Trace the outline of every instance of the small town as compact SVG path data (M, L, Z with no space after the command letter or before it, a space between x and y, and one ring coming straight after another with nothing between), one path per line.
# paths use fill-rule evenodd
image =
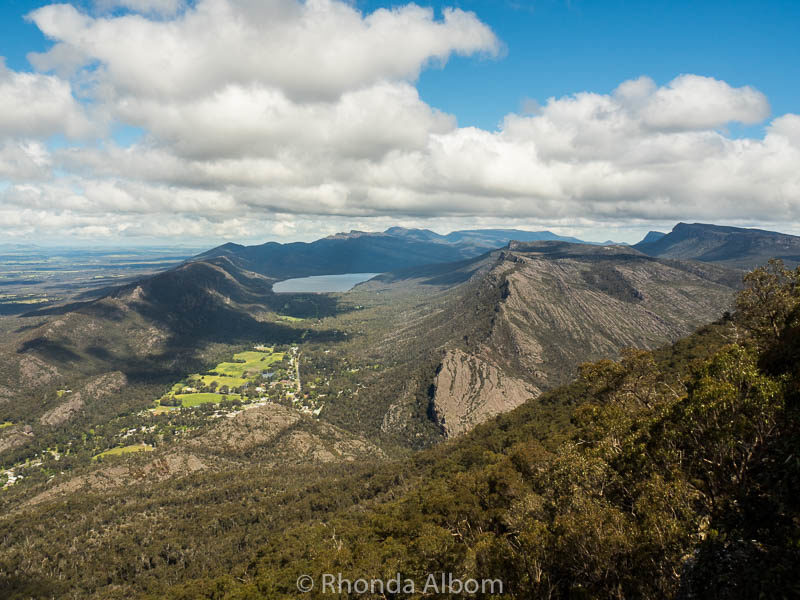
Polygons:
M323 406L312 382L305 391L301 381L300 366L300 351L298 346L292 346L284 349L260 344L253 346L251 350L235 354L231 362L224 362L202 374L192 374L174 385L170 391L159 399L150 412L158 414L182 408L190 408L204 404L212 404L221 406L216 415L235 416L239 410L260 406L267 402L273 402L291 406L306 414L318 416ZM230 403L235 410L225 410Z

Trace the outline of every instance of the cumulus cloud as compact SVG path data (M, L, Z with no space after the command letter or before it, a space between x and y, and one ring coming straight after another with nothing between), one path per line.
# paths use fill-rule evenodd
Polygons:
M4 59L0 56L0 138L16 136L44 136L60 133L72 138L84 137L96 131L96 125L89 120L82 108L72 95L72 90L69 83L55 76L18 72L8 69L5 65Z
M455 119L432 108L420 100L416 88L406 83L381 82L370 87L344 93L334 102L292 102L282 91L260 86L227 86L210 95L188 100L157 101L152 99L128 99L117 104L117 112L125 121L147 129L161 142L169 145L182 156L197 157L273 156L291 147L314 153L321 149L333 150L341 157L375 157L396 149L415 149L424 147L430 134L443 132L455 128Z
M0 72L0 105L18 108L14 118L0 112L0 178L12 183L0 189L0 229L114 236L167 235L245 239L282 235L317 237L332 230L430 223L444 228L495 225L561 227L563 233L576 234L575 227L702 220L768 224L800 221L800 115L781 115L767 124L763 138L732 138L724 130L729 123L759 124L770 116L768 100L758 90L686 73L661 86L646 76L623 82L611 94L581 92L539 103L528 101L522 114L509 113L495 132L465 126L422 101L413 82L422 69L445 63L452 54L496 54L501 43L474 14L448 9L437 19L432 11L412 4L362 15L351 3L330 0L200 0L194 3L115 0L97 6L128 8L92 16L69 5L45 6L29 16L55 44L48 52L30 57L41 73ZM40 139L58 131L76 138L101 129L105 118L146 131L138 143L122 148L108 139L47 151Z
M292 98L313 99L332 99L345 92L386 80L414 80L424 66L433 61L444 64L452 54L497 53L500 44L492 31L473 14L457 9L445 9L442 20L435 20L433 10L412 4L391 9L379 9L365 17L348 3L336 0L199 0L194 6L170 21L154 20L140 15L94 18L67 4L49 5L33 11L28 17L50 38L57 42L53 50L30 57L39 68L56 69L63 66L61 56L82 55L103 64L102 78L118 94L157 99L191 98L215 93L229 85L262 85L279 89Z
M748 124L759 123L769 116L770 108L766 97L760 92L748 86L735 88L720 80L694 75L681 75L662 88L656 89L654 83L645 78L624 84L617 89L616 96L625 101L633 100L634 106L644 100L638 111L643 123L648 127L659 130L699 130L719 127L733 121Z
M44 144L36 140L0 140L0 179L19 182L48 180L51 176L52 162L50 154Z

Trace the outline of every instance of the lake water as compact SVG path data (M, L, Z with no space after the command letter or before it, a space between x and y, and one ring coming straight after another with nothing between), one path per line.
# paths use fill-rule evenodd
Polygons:
M350 274L327 275L288 279L274 284L273 291L277 293L314 293L337 292L344 292L348 291L358 284L368 280L381 273L348 273Z

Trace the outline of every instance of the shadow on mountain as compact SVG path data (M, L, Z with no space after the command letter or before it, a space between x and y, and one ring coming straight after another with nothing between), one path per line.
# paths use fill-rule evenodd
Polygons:
M63 345L59 343L44 337L38 337L22 343L16 351L21 354L34 351L41 356L49 360L61 363L70 362L75 362L81 359L80 355Z
M56 365L69 364L72 371L78 370L87 375L108 371L122 371L130 381L155 381L203 368L203 363L197 356L199 350L211 344L240 345L257 343L294 344L302 341L331 342L341 339L341 332L307 328L273 321L275 314L317 319L343 312L335 297L321 294L275 295L271 289L272 280L242 271L225 259L212 262L190 263L139 281L116 288L102 298L29 312L23 316L39 321L31 329L42 326L41 317L69 318L70 328L62 328L55 334L47 333L24 342L16 349L19 354L31 352Z
M0 316L5 316L18 315L29 312L31 307L30 303L18 303L10 302L6 303L0 304ZM41 303L46 306L50 305L52 303L48 302L46 303Z
M476 273L491 260L494 253L490 252L476 258L444 264L435 264L404 269L382 274L374 278L373 281L391 283L414 280L420 285L441 286L453 286L466 282Z
M48 307L26 312L19 316L23 318L35 317L52 316L64 315L78 310L84 307L88 307L91 303L91 301L85 302L74 302L62 305ZM19 331L24 330L21 327Z
M38 321L40 322L23 325L13 331L18 334L22 333L36 329L45 323L45 321ZM21 315L24 317L33 316L30 312L25 315Z
M197 260L210 260L226 258L251 271L282 279L296 277L351 273L382 273L470 259L506 245L512 240L532 241L537 240L559 240L581 244L577 238L559 236L548 231L536 232L508 229L456 231L444 236L429 230L392 227L383 232L353 231L334 235L310 243L298 242L283 244L271 242L255 246L244 246L233 243L228 243L197 256Z

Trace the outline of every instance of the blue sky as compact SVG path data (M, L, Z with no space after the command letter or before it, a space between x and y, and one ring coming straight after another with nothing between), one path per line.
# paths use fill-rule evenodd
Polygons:
M750 85L767 94L774 114L800 111L800 2L793 0L775 1L707 0L700 2L654 0L646 1L602 0L455 0L418 3L440 11L444 7L457 7L474 12L495 31L505 46L504 54L498 58L452 57L445 68L425 70L417 85L423 98L430 104L457 116L461 126L476 126L486 129L494 129L506 113L520 111L526 99L540 101L581 91L610 92L622 81L646 74L662 85L683 72L716 77L736 86ZM0 4L0 38L8 66L18 70L30 70L26 55L32 51L42 51L50 45L35 25L24 20L26 13L48 3L37 0L6 0ZM399 2L356 0L355 5L364 12L403 4ZM85 1L72 3L84 7L92 5Z
M779 227L800 234L796 168L800 103L800 2L735 2L454 0L419 3L434 10L433 19L401 2L350 0L360 15L341 10L343 0L317 0L305 9L295 0L248 4L233 0L83 0L71 3L89 23L81 36L70 28L83 27L71 12L36 1L7 0L0 5L0 56L5 57L12 107L30 104L21 74L34 73L39 89L71 88L75 105L42 108L48 116L63 113L71 128L0 124L0 231L12 236L82 238L115 237L162 242L170 236L159 226L170 219L182 239L309 239L336 229L378 229L395 224L437 229L501 226L552 230L585 238L634 240L650 228L666 229L679 220L713 221L748 226ZM235 22L258 22L266 41L249 56L230 41L194 37L202 12L214 6ZM331 21L324 35L270 44L282 31L324 12ZM153 50L162 42L217 65L219 73L173 55L124 45L135 36L151 36ZM165 20L175 22L174 38L157 37ZM394 10L377 26L370 16L381 7ZM47 53L57 41L61 50L29 63L28 53ZM103 25L114 29L119 45L98 33ZM476 16L447 19L452 7ZM307 62L283 68L300 54ZM46 5L28 21L24 15Z
M800 111L800 2L685 1L553 0L513 2L509 0L463 0L459 2L433 3L436 7L453 5L477 12L486 23L490 24L506 45L506 54L498 60L453 59L445 69L425 71L419 83L421 94L430 103L459 116L459 124L491 128L508 112L519 111L524 98L539 101L587 90L607 94L622 81L646 74L661 85L683 72L720 78L735 86L752 85L767 95L775 114ZM381 2L358 2L366 8L388 4Z

